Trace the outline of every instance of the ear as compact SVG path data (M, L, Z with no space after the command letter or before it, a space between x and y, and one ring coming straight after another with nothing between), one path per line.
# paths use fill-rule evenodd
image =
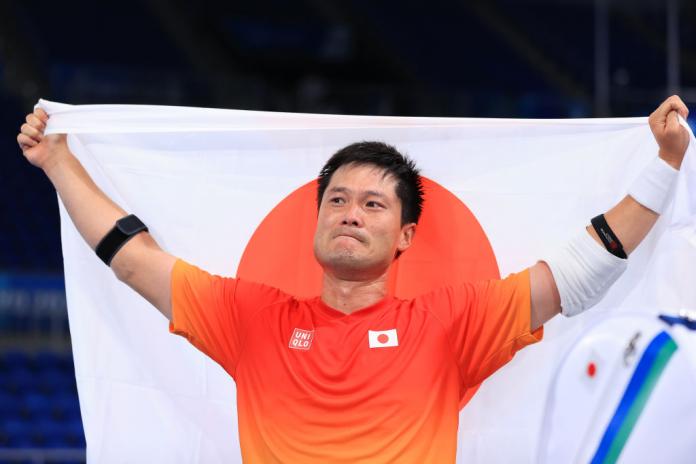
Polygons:
M403 252L411 246L416 230L416 223L411 223L403 226L402 225L399 241L397 248L398 252Z

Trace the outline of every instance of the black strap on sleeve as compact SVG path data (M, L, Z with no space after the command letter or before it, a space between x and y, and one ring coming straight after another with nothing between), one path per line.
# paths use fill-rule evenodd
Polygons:
M591 220L592 225L606 249L612 254L622 259L626 259L627 255L624 250L622 244L609 226L603 214L599 215Z
M113 258L122 247L134 236L140 232L149 230L143 222L136 216L132 214L118 220L113 228L101 240L96 247L95 251L98 257L109 267Z

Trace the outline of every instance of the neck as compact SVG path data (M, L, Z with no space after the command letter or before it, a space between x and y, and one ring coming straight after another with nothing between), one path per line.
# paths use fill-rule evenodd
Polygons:
M323 276L323 282L321 296L322 301L329 306L342 312L349 314L359 309L367 307L380 301L387 295L387 281L388 271L374 279L358 281L342 279L326 271Z

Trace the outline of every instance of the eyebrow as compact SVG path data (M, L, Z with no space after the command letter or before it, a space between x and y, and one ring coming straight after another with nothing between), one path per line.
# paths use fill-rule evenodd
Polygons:
M329 192L334 193L352 193L352 191L346 187L342 187L338 186L339 187L333 187L329 189ZM387 198L387 196L383 193L378 191L372 190L368 190L364 192L370 196L375 196L383 198Z

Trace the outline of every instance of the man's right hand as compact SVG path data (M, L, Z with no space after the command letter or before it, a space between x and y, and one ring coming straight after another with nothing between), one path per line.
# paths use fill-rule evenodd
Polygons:
M56 189L75 226L90 247L95 249L100 240L113 228L116 221L128 214L103 193L92 180L79 161L69 150L65 135L44 135L48 116L41 108L26 116L26 123L21 126L21 133L16 137L19 145L28 161L43 170ZM134 237L121 248L111 262L111 267L117 277L139 293L157 308L166 318L171 319L171 309L170 288L171 272L176 258L163 251L146 231Z
M43 109L37 108L34 112L26 115L26 123L21 126L17 139L19 145L25 157L31 164L44 170L59 161L63 158L71 155L68 149L65 134L56 134L45 136L44 132L49 117Z

